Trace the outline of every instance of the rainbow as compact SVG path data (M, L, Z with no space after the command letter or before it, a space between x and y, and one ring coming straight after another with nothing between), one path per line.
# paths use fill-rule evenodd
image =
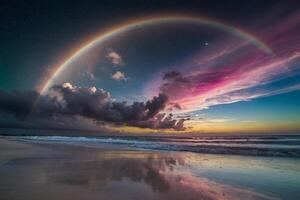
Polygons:
M41 94L45 94L53 84L55 79L61 72L70 67L72 62L78 58L90 49L117 35L131 30L138 26L144 26L158 24L174 22L189 22L197 24L206 25L212 27L218 28L231 33L251 43L261 49L268 54L273 55L273 52L265 43L254 36L240 29L221 22L202 17L197 16L181 15L169 15L167 16L153 16L136 19L114 26L107 30L101 33L84 44L60 64L54 68L52 73L47 80L38 87Z

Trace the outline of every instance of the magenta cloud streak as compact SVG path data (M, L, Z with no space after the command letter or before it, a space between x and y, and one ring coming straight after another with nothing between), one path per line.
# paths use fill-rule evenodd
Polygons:
M172 69L166 69L162 76L151 81L147 87L150 91L150 95L162 92L168 95L171 102L179 104L182 112L205 109L211 106L222 104L227 104L242 101L247 101L255 98L288 92L299 89L300 83L296 82L292 83L286 80L300 76L300 43L298 42L300 38L300 14L297 14L275 24L272 28L267 28L261 31L267 39L267 43L273 44L273 48L275 55L268 54L248 43L237 39L226 39L210 44L209 48L201 51ZM282 84L273 84L281 80Z

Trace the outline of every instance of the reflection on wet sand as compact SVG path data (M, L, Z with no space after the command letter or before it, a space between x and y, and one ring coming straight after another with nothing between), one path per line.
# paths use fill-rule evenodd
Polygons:
M255 192L211 181L201 177L197 177L190 172L189 167L185 160L185 153L170 153L118 150L105 150L70 147L62 150L58 148L54 148L57 152L50 155L42 157L24 157L12 160L1 167L0 172L1 177L6 177L5 180L0 181L0 192L5 199L40 199L42 194L44 200L51 199L58 199L63 195L64 199L140 199L142 195L142 199L170 199L175 200L184 199L191 200L195 199L212 200L241 199L245 200L250 199L272 199Z
M149 154L150 155L142 157L138 153L122 152L108 153L116 155L109 156L104 152L100 152L103 154L103 158L95 160L91 154L87 155L83 155L84 161L75 157L65 160L58 165L53 172L50 168L47 172L48 181L64 184L89 186L92 189L96 189L106 184L111 181L120 181L124 179L134 182L143 183L150 186L154 192L164 192L168 190L170 186L163 173L168 171L172 172L177 165L184 165L183 160L176 158L165 156L167 157L160 157Z

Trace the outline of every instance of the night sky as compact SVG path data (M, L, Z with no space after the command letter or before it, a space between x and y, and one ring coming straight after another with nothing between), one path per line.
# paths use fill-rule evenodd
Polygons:
M0 127L4 129L16 129L85 130L112 133L286 133L300 133L300 5L298 1L81 1L0 1Z

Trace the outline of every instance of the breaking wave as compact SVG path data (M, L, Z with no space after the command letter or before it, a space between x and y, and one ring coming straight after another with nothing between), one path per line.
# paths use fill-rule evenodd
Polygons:
M100 147L104 144L115 145L120 147L168 151L181 151L201 153L221 154L238 155L261 156L300 157L300 136L229 136L215 136L183 137L140 137L136 136L112 137L79 137L57 136L26 136L18 138L29 142L48 143L59 143L76 145L94 147Z

